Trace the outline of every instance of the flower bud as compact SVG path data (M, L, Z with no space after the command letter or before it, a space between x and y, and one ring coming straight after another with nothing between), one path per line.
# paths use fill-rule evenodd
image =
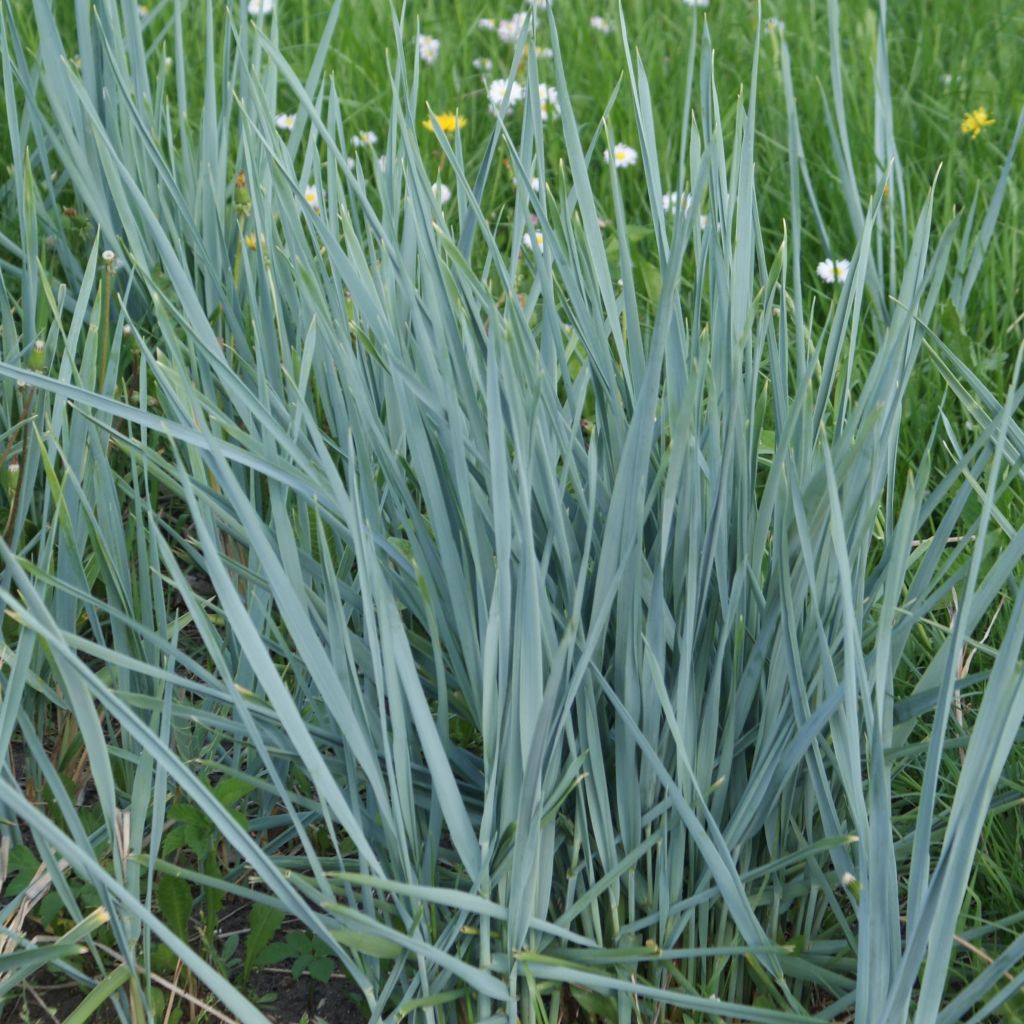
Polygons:
M241 217L246 217L251 213L252 207L251 195L248 189L246 175L244 171L240 171L236 177L235 182L235 190L234 207L237 215Z
M17 488L20 472L20 464L17 458L14 458L5 465L0 473L0 481L7 496L8 500L13 500Z
M45 342L41 339L37 339L35 342L27 360L28 368L35 372L40 373L44 371L46 367L46 359Z

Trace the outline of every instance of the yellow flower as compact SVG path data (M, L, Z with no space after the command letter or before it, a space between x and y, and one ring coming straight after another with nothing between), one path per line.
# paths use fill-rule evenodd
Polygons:
M965 114L960 126L962 133L970 134L974 140L980 135L983 129L995 123L995 120L989 116L986 107L979 107L973 111Z
M468 122L466 117L455 113L448 112L434 115L434 119L442 131L447 134L452 134L458 129L464 128ZM422 122L423 126L428 129L432 129L432 120L429 118Z

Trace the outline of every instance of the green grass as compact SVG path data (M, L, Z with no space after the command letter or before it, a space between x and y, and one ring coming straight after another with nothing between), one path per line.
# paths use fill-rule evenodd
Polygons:
M133 4L0 3L8 180L0 188L2 522L0 772L0 921L9 931L0 989L11 1014L54 974L81 986L77 1021L106 1010L128 1022L182 1018L184 994L250 1022L264 1019L246 994L256 951L219 935L224 908L240 904L260 942L300 927L311 935L309 971L331 958L356 985L373 1020L840 1020L942 1022L1020 1019L1024 718L1019 244L1024 17L1013 3L977 3L968 22L953 4L788 3L769 10L786 28L760 29L751 5L712 5L707 19L674 2L542 14L528 55L474 25L512 12L456 3L419 3L400 25L388 4L285 3L264 22L165 0L140 24ZM558 89L562 117L545 122L529 100L496 121L470 60L480 55ZM437 64L412 64L413 16L443 44ZM423 128L428 106L469 118L450 140ZM612 173L600 153L618 139L640 150L639 164ZM853 260L844 285L823 285L813 268L828 255ZM984 104L997 120L975 140L959 131L963 113ZM694 193L685 216L663 211L663 192ZM594 33L589 14L604 13L629 40ZM348 142L365 129L381 140L371 153ZM278 112L299 114L290 134L273 127ZM429 187L440 179L455 193L442 207Z

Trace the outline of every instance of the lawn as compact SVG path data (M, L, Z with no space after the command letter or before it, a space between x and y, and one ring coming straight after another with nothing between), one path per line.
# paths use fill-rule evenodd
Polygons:
M1 0L0 254L0 1021L190 1022L856 1022L914 1024L1024 1020L1024 345L1023 291L1024 10L1017 1L863 0L528 2L521 11L460 0L385 1Z

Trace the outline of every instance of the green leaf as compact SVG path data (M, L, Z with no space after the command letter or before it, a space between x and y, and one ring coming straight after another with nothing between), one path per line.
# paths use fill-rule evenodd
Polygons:
M254 966L271 966L279 964L298 955L300 951L283 942L274 942L255 952Z
M256 787L252 781L235 777L226 777L218 782L213 788L214 794L224 807L229 809L233 807L246 796L253 792Z
M293 979L298 979L314 961L314 956L310 953L304 953L295 958L290 970Z
M39 866L39 861L27 845L21 845L13 848L9 854L7 868L8 873L2 889L4 899L10 899L20 894L31 881Z
M344 928L332 928L332 934L340 944L346 947L379 959L394 959L402 953L400 945L383 937L353 930Z
M310 976L314 979L326 985L330 980L333 969L334 963L333 959L320 957L313 959L308 968Z
M176 935L184 941L189 941L189 925L193 902L192 886L185 880L168 875L161 875L157 883L157 899L161 915Z
M598 1021L614 1020L617 1014L616 1002L614 998L574 985L570 990L573 1000L579 1004L585 1012L589 1014Z
M69 1015L64 1018L64 1024L86 1024L96 1013L131 977L131 970L127 964L120 964L94 986Z
M257 903L250 909L243 964L243 980L247 981L259 958L266 954L274 944L270 940L278 931L285 917L284 912L272 907ZM277 961L269 960L264 963L273 963Z

